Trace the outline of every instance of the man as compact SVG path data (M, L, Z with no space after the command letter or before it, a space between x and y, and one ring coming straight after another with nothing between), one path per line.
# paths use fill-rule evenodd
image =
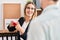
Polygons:
M41 15L40 15L36 18L32 20L30 25L29 28L27 40L60 40L60 11L58 7L57 8L56 4L58 0L41 0L40 3L42 8L44 9Z

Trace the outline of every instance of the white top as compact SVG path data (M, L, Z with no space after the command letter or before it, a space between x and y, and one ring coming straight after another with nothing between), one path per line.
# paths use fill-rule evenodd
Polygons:
M22 27L24 30L25 31L29 23L30 22L24 22L22 26ZM22 37L21 40L23 40Z
M43 10L42 14L37 17L33 20L31 21L28 33L27 40L60 40L60 12L59 8L55 5L51 5L49 6Z
M22 27L25 31L27 27L29 23L29 22L24 22L22 26Z

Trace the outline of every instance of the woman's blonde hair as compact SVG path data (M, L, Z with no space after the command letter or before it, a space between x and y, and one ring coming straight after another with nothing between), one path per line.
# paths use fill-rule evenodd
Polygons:
M35 4L32 2L30 1L26 3L24 10L24 15L26 15L26 11L27 5L31 4L34 5L35 9L34 10L33 16L32 17L36 16L36 12L37 13Z

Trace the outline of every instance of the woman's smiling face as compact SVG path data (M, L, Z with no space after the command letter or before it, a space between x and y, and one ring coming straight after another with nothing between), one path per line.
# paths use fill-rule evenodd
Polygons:
M26 16L32 16L33 15L35 10L35 6L32 4L28 4L26 8Z

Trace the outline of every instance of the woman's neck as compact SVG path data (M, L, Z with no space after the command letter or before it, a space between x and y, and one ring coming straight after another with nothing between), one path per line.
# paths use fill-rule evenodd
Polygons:
M26 16L25 17L25 21L28 22L30 21L32 17Z

